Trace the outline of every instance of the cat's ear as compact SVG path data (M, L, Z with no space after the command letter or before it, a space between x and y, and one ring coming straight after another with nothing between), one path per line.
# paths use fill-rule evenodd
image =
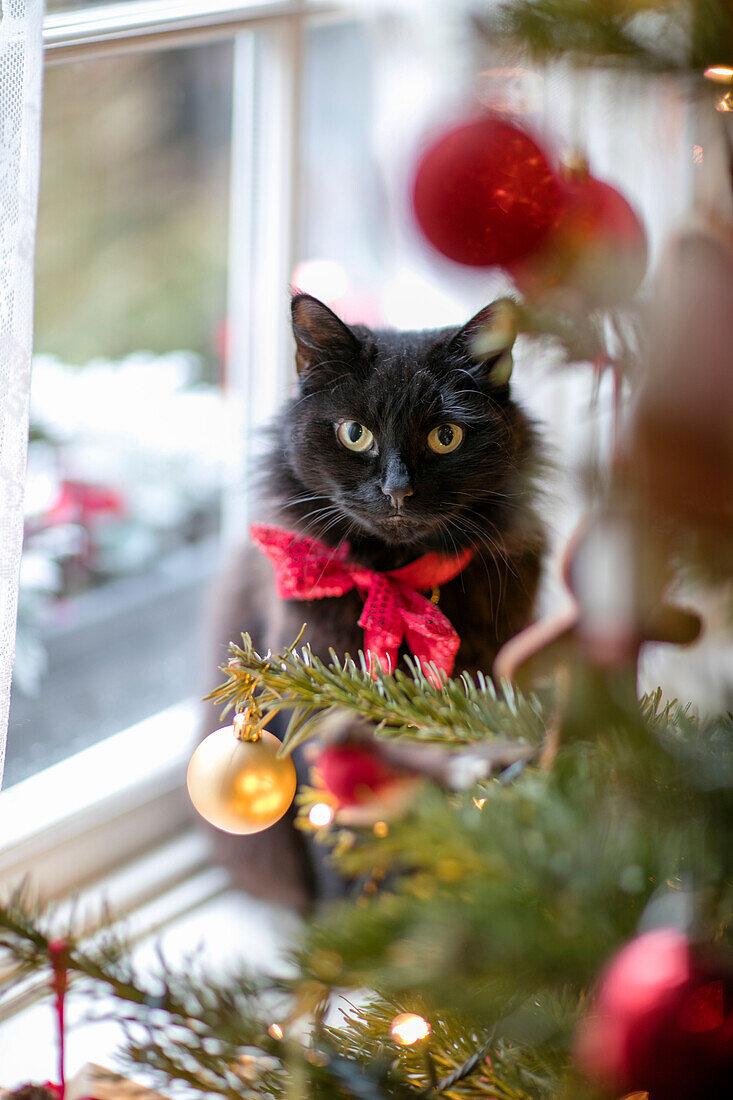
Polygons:
M334 312L317 299L308 294L296 293L291 301L292 327L296 345L296 368L300 377L308 377L319 371L328 374L334 373L334 368L340 368L357 354L359 347L358 340L350 328L336 316Z
M487 381L497 387L507 387L514 367L512 351L517 333L517 307L511 299L501 298L481 310L463 326L450 342L449 350L472 375Z

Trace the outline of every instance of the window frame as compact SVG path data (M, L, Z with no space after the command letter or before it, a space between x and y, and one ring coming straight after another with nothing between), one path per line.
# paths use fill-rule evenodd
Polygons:
M112 52L116 53L144 49L160 49L232 37L242 30L295 20L337 10L334 5L318 0L122 0L117 2L45 14L43 35L44 64L57 64Z
M231 349L228 370L229 385L242 396L243 420L237 464L239 488L225 501L222 537L225 546L241 535L248 511L247 476L250 465L249 441L258 427L269 418L285 392L291 371L289 335L285 323L285 293L293 268L298 230L297 190L304 21L337 16L342 9L310 0L245 0L213 3L206 0L134 0L47 14L44 20L44 64L58 64L144 49L166 49L218 39L234 40L234 66L228 286ZM185 768L201 712L196 700L187 700L138 723L0 793L0 888L7 890L29 875L44 895L60 897L165 842L190 826L193 816L184 792ZM273 364L265 375L256 378L250 364ZM74 806L69 806L68 791L74 791Z

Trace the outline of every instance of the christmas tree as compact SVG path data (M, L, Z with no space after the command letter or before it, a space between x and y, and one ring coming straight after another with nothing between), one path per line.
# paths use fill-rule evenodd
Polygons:
M527 628L502 649L490 677L449 679L437 666L414 659L392 673L364 654L323 663L296 639L284 653L257 654L248 636L234 641L215 700L237 714L222 735L226 768L236 754L235 777L253 781L240 832L279 818L293 793L287 754L312 737L321 740L311 787L298 792L300 826L311 831L352 886L350 899L324 906L306 924L287 979L235 973L224 980L191 969L136 974L126 944L104 926L93 940L62 930L22 892L0 907L0 942L15 963L7 983L48 967L60 1006L68 987L110 989L129 1025L126 1066L150 1072L160 1087L239 1100L254 1097L401 1098L436 1095L527 1100L634 1096L662 1100L723 1096L733 1074L733 715L699 715L686 703L637 693L638 656L649 641L683 645L696 639L701 620L673 599L681 574L705 583L729 583L733 569L733 344L733 229L709 218L673 239L641 309L633 295L643 274L644 238L622 199L575 160L553 188L527 139L513 164L526 189L540 185L544 204L523 208L520 254L515 234L481 237L498 243L476 260L470 211L482 208L488 227L499 218L480 172L476 203L461 207L450 166L505 138L492 116L447 135L448 169L425 157L416 182L417 215L432 243L467 263L502 264L514 273L524 298L506 306L506 327L561 348L567 360L612 369L634 393L633 412L618 411L613 462L589 471L593 507L564 553L571 609ZM659 71L676 67L707 89L702 69L715 67L733 83L731 11L724 3L635 4L580 0L529 0L508 6L480 25L486 34L548 57L564 51ZM667 54L664 36L653 49L640 16L673 18L685 10L687 51ZM345 743L328 740L328 713L348 710L361 733ZM291 714L283 747L267 741L266 723L277 710ZM266 765L270 800L262 814L253 800ZM192 777L194 800L206 801L206 774ZM230 814L232 807L210 797L207 815ZM503 342L497 368L505 379L512 366ZM451 200L448 228L438 200L446 192Z

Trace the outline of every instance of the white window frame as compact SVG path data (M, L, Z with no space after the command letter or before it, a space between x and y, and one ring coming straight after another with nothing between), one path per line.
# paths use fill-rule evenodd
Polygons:
M244 0L213 3L206 0L131 0L47 15L44 22L45 63L54 64L147 49L161 49L226 38L234 41L234 61L228 311L231 327L228 378L243 398L239 488L225 504L224 541L241 535L247 512L248 441L257 427L271 416L287 387L291 369L285 309L298 232L297 188L304 20L339 17L337 6L312 0ZM0 891L29 876L44 896L60 897L173 838L189 827L193 816L184 793L185 770L200 713L199 700L191 699L149 718L0 793ZM192 869L200 864L200 847L191 846ZM256 373L256 364L267 364L267 369Z

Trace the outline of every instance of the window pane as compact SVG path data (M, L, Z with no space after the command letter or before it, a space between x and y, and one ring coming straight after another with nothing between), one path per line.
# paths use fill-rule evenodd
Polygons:
M301 254L303 263L293 278L298 286L330 301L348 319L403 328L433 327L462 320L467 309L478 308L503 280L491 273L460 270L454 265L437 262L417 233L410 214L408 197L412 165L424 133L470 98L474 76L471 59L457 33L461 21L438 5L416 16L398 5L367 20L310 26L306 40L303 133L302 139L303 179Z
M25 544L6 777L8 785L195 692L202 680L199 613L216 555L222 486L226 473L227 408L222 387L226 292L232 62L231 42L155 53L134 54L50 68L46 71L42 175L36 262L36 326Z

